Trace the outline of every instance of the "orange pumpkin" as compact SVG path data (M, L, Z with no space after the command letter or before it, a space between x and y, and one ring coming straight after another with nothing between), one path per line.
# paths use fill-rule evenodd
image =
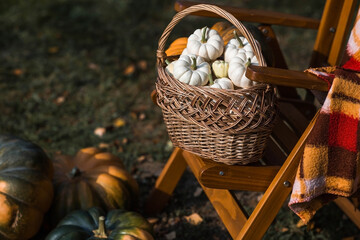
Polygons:
M175 39L170 45L169 47L165 52L167 56L174 56L181 55L182 51L186 48L187 44L187 37L182 37Z
M214 24L211 28L211 29L216 30L223 39L224 43L224 45L226 45L230 39L234 38L234 36L233 31L236 30L239 35L241 35L239 30L231 24L229 22L221 21L223 22L218 22Z
M138 184L125 169L121 159L110 153L103 152L96 148L83 148L75 156L61 155L56 156L53 160L54 170L54 176L53 181L55 193L53 202L49 215L53 226L68 213L77 209L87 209L93 207L99 207L105 210L118 209L129 209L132 203L137 201L138 193Z

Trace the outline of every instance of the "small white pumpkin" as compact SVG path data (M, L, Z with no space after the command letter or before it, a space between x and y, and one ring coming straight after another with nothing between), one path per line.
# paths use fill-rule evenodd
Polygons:
M258 65L258 62L255 55L252 59L248 58L244 52L240 52L234 57L233 57L229 64L228 75L233 84L238 87L245 88L256 85L258 83L256 82L251 80L246 77L245 74L247 68L250 64L253 65Z
M213 83L210 87L212 88L225 89L234 89L234 86L231 80L227 78L217 78L219 79L215 79L214 84Z
M229 64L223 60L217 60L212 63L212 68L214 73L217 78L220 78L227 77L228 73Z
M187 49L188 48L184 48L184 49L181 54L182 55L189 55L190 54Z
M209 75L211 71L210 65L206 62L200 56L190 55L181 55L178 60L174 61L174 65L173 74L175 78L182 82L192 85L199 86L203 86L207 84L209 79Z
M174 64L174 62L171 62L167 60L165 60L165 61L167 65L165 69L167 73L171 76L173 76Z
M234 31L234 38L229 41L225 48L224 55L224 59L226 62L230 62L233 57L234 57L241 51L245 52L245 53L247 56L247 58L253 58L253 57L255 54L250 44L247 40L246 38L238 36L236 31Z
M219 57L223 54L224 46L223 40L216 30L210 29L207 27L203 27L205 28L195 30L194 33L189 36L187 44L187 50L189 54L192 54L203 57L205 61L213 61Z

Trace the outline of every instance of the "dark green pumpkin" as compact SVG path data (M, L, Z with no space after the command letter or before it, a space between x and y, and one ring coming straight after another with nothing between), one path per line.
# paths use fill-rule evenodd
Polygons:
M106 239L111 240L134 240L138 239L147 240L153 240L153 230L151 224L142 216L138 213L120 209L110 210L107 214L99 208L95 207L88 210L76 210L66 216L58 225L54 230L50 232L46 239L47 240L96 240L94 239L102 240Z
M23 240L28 239L36 234L40 228L44 215L50 207L53 196L53 189L51 181L53 173L52 163L42 149L38 146L30 142L11 136L0 135L0 239L19 239Z

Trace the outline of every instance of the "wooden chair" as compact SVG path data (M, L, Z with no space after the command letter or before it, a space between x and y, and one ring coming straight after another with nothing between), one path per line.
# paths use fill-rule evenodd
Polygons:
M205 159L183 150L176 148L170 156L149 197L145 206L146 213L155 213L161 211L171 196L179 180L188 165L206 194L233 239L261 239L292 190L292 186L305 141L313 127L318 114L314 115L310 122L301 112L301 101L294 101L293 94L287 94L288 89L301 88L326 92L328 88L326 83L307 73L288 70L271 25L279 25L318 29L318 31L310 66L339 65L357 4L356 0L327 0L324 8L323 15L320 21L291 15L253 10L238 9L231 7L220 6L242 21L261 23L259 29L266 29L265 33L269 43L277 54L276 65L272 67L249 67L246 74L249 78L256 81L274 84L281 88L284 98L292 97L291 101L281 101L279 119L267 144L263 160L264 165L257 164L231 166ZM233 194L231 190L264 191L263 196L250 216L248 216ZM349 217L360 229L360 212L354 208L353 204L347 198L338 198L335 202ZM175 9L178 11L197 3L181 1L175 3ZM213 15L203 12L196 13L202 16L211 16ZM151 97L155 100L156 95L154 91Z

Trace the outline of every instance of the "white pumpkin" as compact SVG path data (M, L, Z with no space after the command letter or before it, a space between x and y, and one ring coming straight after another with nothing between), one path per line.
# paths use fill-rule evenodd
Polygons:
M217 60L212 63L212 69L216 77L219 78L227 77L228 73L229 64L226 62L222 60Z
M195 30L194 33L189 36L187 44L187 50L189 54L192 54L203 57L205 61L213 61L219 57L223 54L224 46L223 40L216 30L210 29L207 27L203 27L205 28Z
M173 72L174 77L180 81L192 85L199 86L203 86L207 84L209 80L209 75L211 71L210 65L206 62L200 56L190 55L181 55L178 60L174 61Z
M229 64L228 75L233 84L238 87L245 88L256 85L258 83L256 82L251 80L246 77L245 74L247 68L250 64L253 65L259 65L255 55L252 59L251 59L246 56L245 52L240 52L234 57L233 57Z
M245 52L245 53L247 56L247 58L253 58L253 57L255 54L252 47L245 37L239 37L236 32L235 30L234 32L234 38L229 41L225 48L224 55L224 59L226 62L230 62L232 58L236 56L239 52Z
M227 78L217 78L219 79L215 79L214 84L213 83L210 87L212 88L225 89L234 89L234 86L231 80Z
M168 64L167 65L165 69L167 73L171 76L173 76L174 63L172 62L167 61L169 60L164 61Z
M184 49L181 54L182 55L189 55L190 54L187 49L188 48L184 48Z

